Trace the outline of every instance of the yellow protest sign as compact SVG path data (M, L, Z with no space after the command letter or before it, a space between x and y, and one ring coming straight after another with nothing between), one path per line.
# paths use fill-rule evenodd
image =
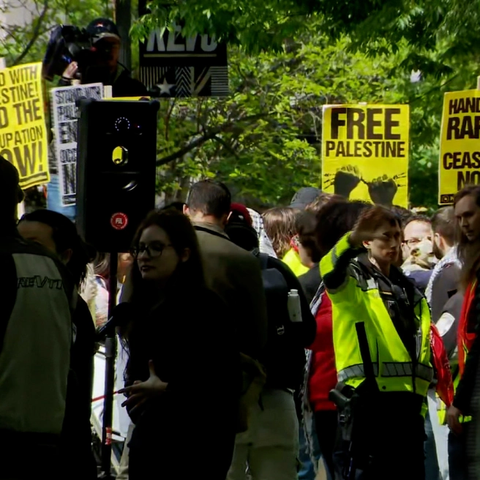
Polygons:
M362 200L387 205L408 206L409 118L409 105L355 105L326 105L323 109L322 165L322 180L323 190L328 193L336 193L352 200Z
M20 185L23 189L49 182L49 176L47 150L47 141L41 73L42 63L32 63L0 70L0 155L16 166L20 175Z
M442 119L439 170L439 205L446 205L452 204L456 193L466 185L476 185L480 183L480 90L475 90L462 91L445 93Z

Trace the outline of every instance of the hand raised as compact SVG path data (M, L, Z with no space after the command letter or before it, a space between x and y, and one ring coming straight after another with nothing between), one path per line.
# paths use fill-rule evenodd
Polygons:
M384 228L385 221L387 221L390 215L390 211L385 207L376 205L363 211L358 220L354 228L350 237L350 243L356 247L360 247L364 241L367 241L377 239L385 239Z
M74 61L72 61L67 67L62 76L67 79L72 79L76 78L78 71L78 63Z

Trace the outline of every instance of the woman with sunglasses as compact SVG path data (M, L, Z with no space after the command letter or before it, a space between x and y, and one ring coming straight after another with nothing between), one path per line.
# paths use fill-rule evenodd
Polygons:
M124 403L135 425L129 445L129 480L193 478L208 471L209 479L224 480L232 458L235 434L236 411L239 392L239 354L234 342L234 331L222 300L205 286L202 264L195 232L188 218L173 208L149 214L139 229L134 240L134 264L131 272L129 300L136 312L121 334L129 355L125 378L127 387L121 391L128 397Z

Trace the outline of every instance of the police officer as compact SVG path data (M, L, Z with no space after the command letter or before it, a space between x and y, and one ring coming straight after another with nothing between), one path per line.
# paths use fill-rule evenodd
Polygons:
M425 479L424 462L424 415L426 411L425 400L433 374L430 345L430 312L425 299L409 280L395 267L401 252L402 229L400 219L390 210L381 206L374 206L364 211L353 231L345 235L321 261L320 271L333 307L333 333L338 380L359 397L354 410L352 449L344 459L347 463L344 478L421 480Z

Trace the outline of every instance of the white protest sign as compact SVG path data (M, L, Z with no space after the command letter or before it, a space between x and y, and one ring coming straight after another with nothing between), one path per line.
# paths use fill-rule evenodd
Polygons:
M60 187L61 201L63 206L75 205L76 201L76 175L77 153L77 125L79 113L76 104L77 100L83 98L101 100L103 97L103 86L100 82L95 84L81 85L55 88L51 90L51 98L53 117L53 124L56 161L60 178Z

